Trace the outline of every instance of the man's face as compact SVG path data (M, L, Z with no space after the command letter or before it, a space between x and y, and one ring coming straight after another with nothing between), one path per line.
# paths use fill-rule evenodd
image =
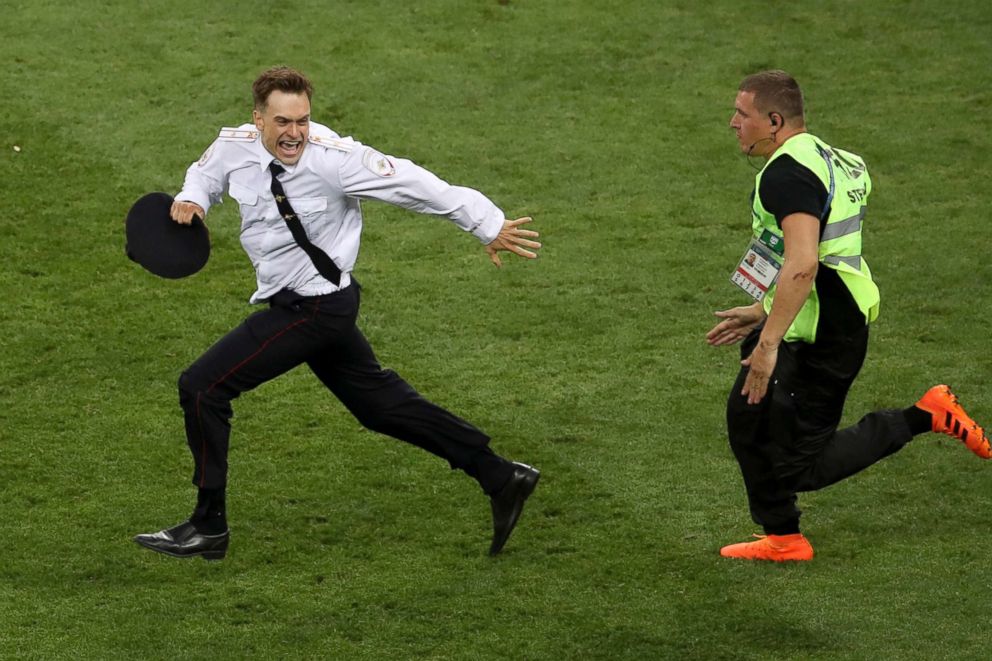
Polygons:
M310 102L305 93L295 94L275 90L269 96L263 111L253 110L254 123L261 133L263 146L280 161L287 165L295 164L300 158L306 146L309 132Z
M740 91L736 96L735 109L730 122L730 127L734 130L742 152L750 155L764 156L772 153L777 145L772 138L772 129L769 118L766 114L760 113L754 102L754 92L746 91Z

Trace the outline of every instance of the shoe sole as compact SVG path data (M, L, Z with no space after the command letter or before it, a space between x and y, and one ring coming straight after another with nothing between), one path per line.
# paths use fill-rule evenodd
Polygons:
M179 558L191 558L199 556L205 560L212 561L223 559L226 555L227 549L217 550L203 551L185 554L176 553L149 545L135 538L134 541L140 546L149 550L172 557Z
M802 562L811 561L815 554L811 544L803 537L798 541L793 541L785 545L777 546L764 537L760 540L729 545L720 549L721 557L740 560L774 562Z
M761 556L725 555L721 553L721 557L737 560L741 560L763 562L774 562L778 563L791 562L807 562L812 560L814 556L804 557L775 557Z

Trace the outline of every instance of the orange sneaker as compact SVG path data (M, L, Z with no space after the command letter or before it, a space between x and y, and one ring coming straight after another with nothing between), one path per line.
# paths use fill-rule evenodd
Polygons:
M720 553L723 557L753 560L762 560L778 562L793 561L807 561L812 560L814 553L813 548L807 539L800 533L785 535L755 535L756 541L733 544L721 548Z
M959 439L974 453L984 459L992 459L992 447L986 433L967 414L959 404L957 398L947 385L938 385L929 389L914 406L931 414L933 432L946 434Z

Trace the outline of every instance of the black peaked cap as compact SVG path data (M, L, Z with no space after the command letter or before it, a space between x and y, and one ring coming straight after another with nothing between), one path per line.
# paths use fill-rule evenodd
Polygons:
M194 216L192 225L183 225L171 219L170 214L173 198L166 193L154 192L146 195L137 200L128 212L125 224L127 256L150 272L161 277L175 279L189 276L203 268L209 258L210 248L209 232L200 216Z

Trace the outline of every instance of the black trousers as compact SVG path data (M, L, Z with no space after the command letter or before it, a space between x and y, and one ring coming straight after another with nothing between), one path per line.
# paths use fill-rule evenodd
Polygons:
M728 398L727 421L730 444L742 472L752 518L769 534L785 534L798 531L801 512L797 506L797 493L818 490L852 475L902 448L913 437L900 409L882 410L870 413L853 426L838 430L847 394L865 359L869 332L866 325L862 331L827 345L782 342L767 396L756 405L750 405L740 393L749 369L742 367ZM744 342L741 348L742 359L750 355L761 333L758 327Z
M479 481L486 494L500 490L512 472L512 463L496 455L488 448L489 437L472 425L423 398L395 372L381 368L356 322L360 299L360 286L355 284L329 295L305 298L285 289L270 300L270 308L253 314L214 345L181 375L178 385L187 438L195 466L193 481L199 488L216 489L226 487L232 399L304 363L365 427L416 445L448 461L451 467L461 469Z

